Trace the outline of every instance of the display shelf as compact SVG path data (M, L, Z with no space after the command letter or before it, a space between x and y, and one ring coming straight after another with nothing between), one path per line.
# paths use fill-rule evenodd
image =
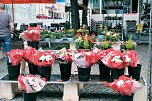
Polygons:
M123 27L124 11L124 0L113 0L109 1L105 0L102 0L102 13L103 17L102 22L103 22L103 26L105 25L110 29L114 26L112 25L117 25L114 27L118 29L118 30L121 34L121 38L123 41L123 33L122 35L123 31ZM108 19L106 18L109 17ZM114 19L111 19L112 18Z
M52 83L59 84L57 83L61 84L65 84L69 82L70 80L69 78L69 81L62 81L59 74L51 74L51 76L50 81L47 81L47 84L51 83L54 84ZM0 82L3 83L18 83L18 82L17 78L16 80L9 80L8 75L9 74L6 75L0 79Z
M73 83L80 83L93 84L104 84L108 82L111 82L112 81L112 77L108 78L107 77L107 81L103 80L100 80L100 76L98 75L90 75L90 77L89 81L85 82L79 81L78 76L79 75L72 75L71 78L70 82Z

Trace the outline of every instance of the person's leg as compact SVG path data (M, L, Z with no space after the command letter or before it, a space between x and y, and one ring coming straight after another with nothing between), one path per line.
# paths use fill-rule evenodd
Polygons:
M6 36L4 40L5 46L5 52L8 53L7 52L11 51L11 37L10 36ZM10 62L7 54L6 54L6 59L8 64Z

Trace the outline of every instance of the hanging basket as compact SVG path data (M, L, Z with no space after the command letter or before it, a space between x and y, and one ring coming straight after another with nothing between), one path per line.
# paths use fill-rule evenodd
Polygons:
M8 67L8 70L9 80L17 80L17 79L20 74L20 66L21 64L14 66L10 63L7 63Z
M23 97L24 101L36 101L37 97L37 93L27 93L23 92Z
M68 64L59 64L60 66L61 79L64 81L68 81L71 76L71 63L66 63Z
M101 61L99 64L99 70L100 76L100 80L108 80L106 79L110 78L110 68L102 63Z
M85 82L89 81L90 77L90 74L91 68L84 68L78 67L78 75L79 81L81 81Z
M131 77L136 80L139 81L140 79L141 67L143 66L141 64L137 64L137 67L134 67L128 66L128 69L129 77Z
M38 67L38 71L40 76L46 78L47 81L50 81L51 73L51 66L49 67Z
M30 45L31 47L36 49L37 50L38 50L39 42L40 41L30 42L29 41L27 42L29 47Z

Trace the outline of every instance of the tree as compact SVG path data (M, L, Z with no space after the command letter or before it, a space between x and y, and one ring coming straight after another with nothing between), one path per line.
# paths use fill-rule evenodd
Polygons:
M70 0L71 4L71 14L72 24L72 28L77 30L78 29L80 28L80 24L79 15L78 0Z
M84 9L82 13L82 25L85 25L83 24L87 25L88 24L87 21L87 9ZM89 0L83 0L83 5L86 7L88 7L88 4Z

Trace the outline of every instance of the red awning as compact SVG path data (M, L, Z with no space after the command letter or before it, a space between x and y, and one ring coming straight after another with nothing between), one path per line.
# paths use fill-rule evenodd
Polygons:
M0 0L1 3L8 4L13 4L11 3L16 4L23 4L36 3L56 3L56 0Z

